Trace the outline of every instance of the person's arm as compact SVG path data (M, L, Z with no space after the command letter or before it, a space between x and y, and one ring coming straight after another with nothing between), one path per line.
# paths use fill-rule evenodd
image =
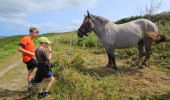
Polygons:
M20 43L18 45L18 51L23 52L21 53L27 54L33 56L35 56L35 53L29 51L24 49L27 43L28 43L28 39L25 37L23 37L20 41Z
M50 44L48 47L48 53L47 60L51 60L52 56L52 50Z
M18 46L18 51L19 51L26 54L33 56L35 56L35 53L33 52L28 51L24 49L23 48L22 46Z

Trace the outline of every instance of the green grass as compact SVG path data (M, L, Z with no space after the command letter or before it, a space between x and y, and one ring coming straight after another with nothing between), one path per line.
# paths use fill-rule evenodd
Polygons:
M105 66L107 62L107 54L101 46L97 38L93 33L88 37L83 38L79 40L74 32L71 32L63 34L48 34L42 35L48 37L53 42L52 46L53 52L52 51L53 57L52 61L55 65L53 69L56 79L56 81L51 90L52 92L50 99L63 100L69 100L67 99L74 100L168 100L170 97L170 65L169 59L170 57L170 51L169 53L170 43L162 43L158 45L153 45L153 53L150 60L150 67L143 69L139 69L135 67L129 67L132 62L136 59L137 55L137 47L126 49L120 50L116 50L116 54L118 67L118 71L116 72L110 68L106 68ZM1 54L0 57L5 57L2 55L9 55L15 52L15 48L19 40L19 37L9 37L15 40L8 39L4 39L3 42L0 42L4 47L7 42L8 44L5 50L1 49L1 51L6 52L5 54ZM162 24L162 22L158 23L161 31L167 36L169 36L170 29L168 20L166 24ZM158 21L158 16L154 20ZM70 47L70 42L73 44Z
M53 69L56 78L56 82L51 89L52 93L50 98L58 100L69 100L67 99L76 100L82 99L85 100L104 100L102 99L111 100L156 100L160 100L160 98L166 98L166 99L170 97L169 92L170 87L169 86L169 81L170 83L169 76L170 78L169 61L168 63L169 55L168 48L166 48L170 46L168 43L158 45L153 47L154 52L151 59L151 67L143 70L136 68L129 67L133 61L136 56L137 51L136 47L128 49L121 50L117 50L116 53L118 65L118 72L108 68L105 68L105 64L107 63L107 56L103 49L99 46L89 47L84 47L80 45L73 45L70 48L70 40L73 35L73 44L77 39L76 33L68 33L66 34L55 34L45 35L53 42L52 46L53 50L53 58L52 62L56 65ZM97 48L102 52L97 53L95 52ZM35 95L34 99L38 99L37 95Z
M0 46L1 44L0 53L1 51L0 55L0 59L8 57L8 56L17 52L17 47L20 40L21 36L14 36L10 37L0 38Z
M154 51L153 55L151 59L151 67L147 69L142 70L135 68L128 67L135 57L137 50L136 48L127 49L121 50L117 50L116 53L118 61L119 70L116 72L113 70L104 67L107 62L107 56L105 52L99 53L95 53L95 48L84 47L80 45L76 45L72 46L71 55L68 51L70 47L69 48L69 43L64 42L59 40L69 39L69 35L62 34L58 35L52 37L55 42L52 46L55 52L53 52L54 61L56 62L56 66L53 70L57 78L57 83L53 86L52 90L55 99L60 100L58 99L65 100L69 99L73 100L77 100L81 99L86 100L92 99L93 100L102 100L100 99L115 100L119 99L122 100L146 100L150 99L153 100L162 98L166 98L166 99L170 97L169 92L169 87L168 83L170 82L169 80L165 81L170 76L169 71L170 73L169 66L169 62L165 62L169 59L169 54L164 54L165 52L169 53L167 49L168 49L169 45L168 43L158 45L153 47ZM160 59L162 55L165 56L162 60ZM159 88L156 87L161 84ZM160 83L164 81L166 83ZM167 89L163 88L167 86ZM155 82L159 82L157 83L154 85ZM164 65L160 64L164 63ZM160 61L162 62L155 62Z

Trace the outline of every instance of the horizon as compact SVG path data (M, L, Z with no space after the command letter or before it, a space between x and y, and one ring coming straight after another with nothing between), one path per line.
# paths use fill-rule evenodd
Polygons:
M24 35L28 34L28 29L32 26L36 27L40 30L40 34L51 33L61 33L73 31L78 29L82 22L85 14L87 13L87 10L89 10L91 14L102 16L108 19L113 22L114 22L123 18L125 18L133 16L140 16L143 11L144 11L146 6L150 5L151 0L145 0L143 1L135 0L134 1L128 0L111 1L107 0L93 0L86 2L83 0L53 0L49 1L39 0L23 0L20 2L14 2L11 0L2 0L0 6L0 36L9 36L20 35ZM154 12L154 14L164 12L169 12L170 10L170 6L167 4L170 4L170 0L160 0L161 4L160 9ZM159 0L157 1L153 0L156 2L159 2Z

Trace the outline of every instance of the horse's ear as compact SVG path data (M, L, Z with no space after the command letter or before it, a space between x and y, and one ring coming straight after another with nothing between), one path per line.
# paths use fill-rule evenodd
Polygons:
M90 19L91 16L88 10L87 11L87 15Z

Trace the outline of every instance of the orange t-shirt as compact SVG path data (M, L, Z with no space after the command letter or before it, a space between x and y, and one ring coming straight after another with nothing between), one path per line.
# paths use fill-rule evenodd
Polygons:
M31 40L30 36L26 36L22 38L20 42L20 43L24 45L24 48L22 48L28 51L33 52L34 52L34 43L32 39ZM22 58L24 62L27 62L34 58L33 56L23 53L22 54Z

